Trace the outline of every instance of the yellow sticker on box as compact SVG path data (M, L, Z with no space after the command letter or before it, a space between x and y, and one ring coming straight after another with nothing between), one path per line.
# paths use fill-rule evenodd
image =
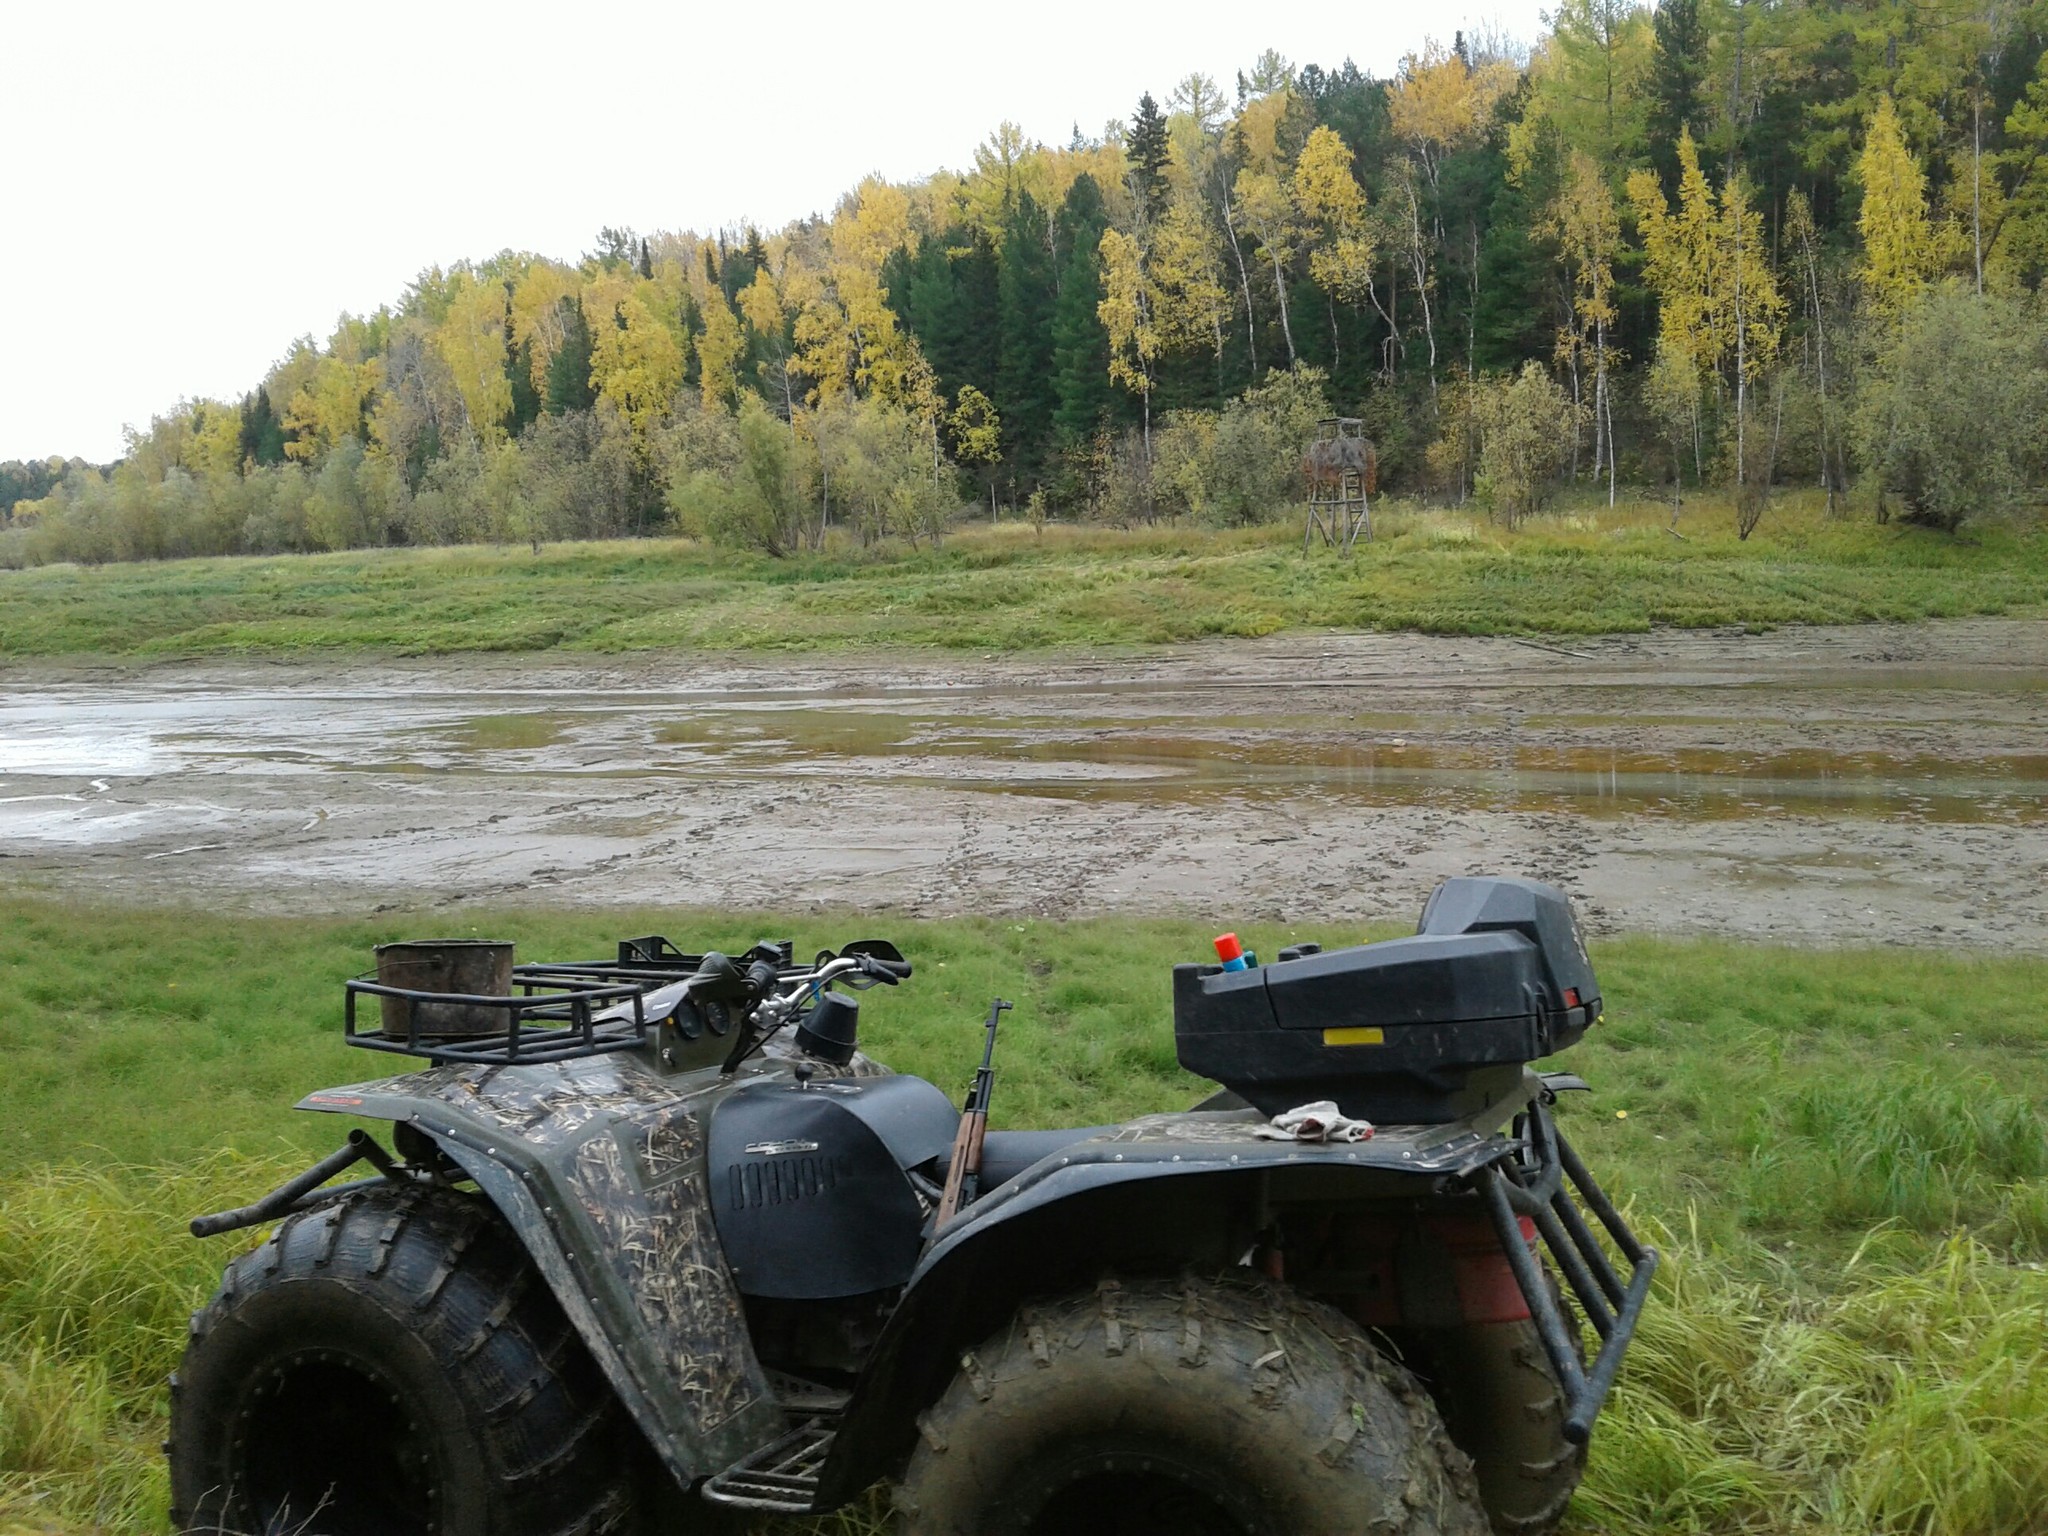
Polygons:
M1323 1032L1323 1043L1327 1046L1379 1045L1384 1043L1383 1029L1375 1027L1326 1028Z

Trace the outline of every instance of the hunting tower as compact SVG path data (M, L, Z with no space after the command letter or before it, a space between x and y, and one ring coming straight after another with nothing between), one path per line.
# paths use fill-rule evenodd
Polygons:
M1315 438L1305 449L1301 466L1307 483L1307 517L1304 535L1304 554L1319 533L1327 546L1349 553L1361 532L1371 542L1370 499L1376 489L1376 456L1372 442L1364 436L1361 418L1333 417L1319 420Z

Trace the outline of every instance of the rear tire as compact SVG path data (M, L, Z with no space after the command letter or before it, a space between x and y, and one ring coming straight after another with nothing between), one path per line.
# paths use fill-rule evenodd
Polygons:
M268 1536L586 1536L615 1528L627 1514L627 1452L637 1434L513 1234L485 1201L450 1191L376 1190L287 1220L263 1245L230 1263L217 1294L194 1318L182 1369L172 1380L170 1459L173 1522L180 1531Z
M1235 1276L1215 1281L1105 1281L1099 1288L1030 1309L962 1358L962 1371L918 1424L921 1436L896 1493L905 1536L1361 1536L1485 1536L1487 1525L1467 1458L1450 1442L1428 1393L1341 1314L1282 1287Z
M1448 1330L1431 1355L1430 1364L1444 1418L1453 1439L1472 1455L1482 1497L1498 1536L1550 1536L1560 1525L1585 1469L1586 1447L1569 1442L1563 1432L1566 1410L1563 1393L1532 1320L1521 1320Z

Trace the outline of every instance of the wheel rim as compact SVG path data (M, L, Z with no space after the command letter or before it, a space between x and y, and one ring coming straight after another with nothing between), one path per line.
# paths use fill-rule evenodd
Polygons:
M1018 1494L1017 1507L1026 1512L1021 1529L1029 1536L1258 1536L1263 1526L1246 1490L1234 1487L1211 1468L1175 1452L1146 1449L1080 1449L1057 1459Z
M435 1530L440 1487L416 1421L393 1384L374 1366L334 1350L299 1353L276 1361L253 1386L243 1406L233 1457L241 1499L259 1536L430 1536Z

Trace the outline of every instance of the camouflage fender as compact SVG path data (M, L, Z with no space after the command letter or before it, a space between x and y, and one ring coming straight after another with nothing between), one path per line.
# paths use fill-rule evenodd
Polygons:
M498 1068L452 1065L313 1093L298 1108L407 1123L432 1138L502 1211L624 1404L679 1481L686 1485L735 1461L783 1429L782 1413L750 1341L741 1300L723 1258L706 1197L704 1166L705 1129L712 1107L735 1080L705 1073L666 1079L627 1055L612 1055L557 1064Z
M1141 1227L1147 1205L1162 1205L1177 1189L1199 1208L1253 1207L1267 1199L1351 1200L1413 1195L1470 1173L1507 1154L1510 1145L1492 1132L1540 1089L1532 1075L1466 1120L1444 1125L1383 1127L1368 1141L1336 1146L1269 1140L1256 1133L1269 1122L1254 1109L1151 1115L1059 1149L967 1209L928 1249L884 1331L870 1368L859 1381L822 1475L819 1509L849 1499L907 1451L914 1418L959 1363L959 1352L1001 1324L1020 1300L1034 1295L1033 1272L1042 1273L1060 1247ZM1200 1240L1189 1227L1190 1261Z

